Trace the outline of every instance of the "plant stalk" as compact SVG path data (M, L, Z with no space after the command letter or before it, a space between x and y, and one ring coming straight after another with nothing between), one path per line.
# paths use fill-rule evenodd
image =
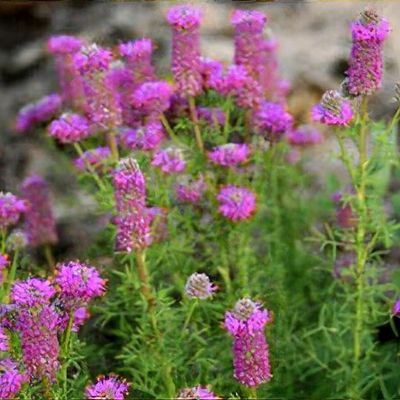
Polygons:
M197 146L201 152L204 152L204 146L203 141L201 135L199 123L195 104L195 100L193 96L190 96L188 99L189 104L189 108L191 119L194 125L194 130Z

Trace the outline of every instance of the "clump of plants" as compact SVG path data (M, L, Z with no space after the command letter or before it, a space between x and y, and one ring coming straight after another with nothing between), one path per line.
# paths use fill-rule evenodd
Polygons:
M172 32L171 75L161 78L152 64L153 41L147 38L130 41L109 49L73 36L52 36L46 46L54 58L59 80L59 91L21 109L16 119L16 131L34 136L65 156L106 223L95 241L79 259L54 259L53 250L59 241L48 182L41 176L26 177L17 194L0 192L1 273L0 398L95 399L179 398L184 399L249 398L393 398L400 395L398 379L399 275L387 273L388 253L399 245L396 200L388 185L396 178L398 162L395 135L400 111L388 122L371 120L368 100L382 85L383 45L391 30L388 21L369 8L351 23L352 45L346 77L340 89L328 90L310 112L308 124L299 124L289 111L290 84L280 75L276 38L264 32L268 17L258 11L234 10L230 20L234 30L234 60L230 66L201 56L200 43L201 11L189 5L172 6L166 17ZM347 170L349 185L345 186L339 177L329 176L323 188L304 167L311 146L317 148L327 134L337 137L339 159ZM388 327L393 340L380 341L378 330ZM387 212L387 202L393 203L393 212Z

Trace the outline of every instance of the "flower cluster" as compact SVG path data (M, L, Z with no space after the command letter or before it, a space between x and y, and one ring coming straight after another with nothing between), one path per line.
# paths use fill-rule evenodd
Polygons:
M224 145L218 146L208 153L208 158L215 164L225 167L232 167L238 164L246 161L249 155L250 150L247 144L241 144L229 143Z
M179 393L177 397L178 400L194 399L203 400L217 400L220 398L217 396L206 387L204 387L199 385L194 387L182 389Z
M175 186L175 192L177 197L179 201L186 203L190 203L195 204L199 202L202 196L206 186L203 177L201 176L197 179L192 179L194 178L188 175L184 175L179 177Z
M316 128L310 125L302 125L297 128L292 130L288 132L286 136L289 143L294 146L306 146L318 144L324 139L320 131Z
M23 384L28 381L27 375L21 372L18 364L14 360L8 358L0 360L0 366L1 370L0 377L0 399L15 399L17 394L19 393L21 389Z
M186 163L184 159L182 149L175 147L169 147L162 150L157 151L154 156L151 164L156 167L160 168L163 173L167 174L171 174L178 173L184 171L186 167Z
M260 304L256 303L249 299L245 298L238 301L232 311L228 311L225 316L225 328L234 338L233 350L234 356L234 377L241 383L249 387L255 387L270 380L272 376L270 370L268 348L264 333L264 327L270 320L270 316L267 310L262 309Z
M54 137L62 143L75 143L80 141L88 137L92 134L92 129L89 120L83 116L78 114L72 113L64 113L60 118L55 120L49 125L48 129L50 136Z
M85 391L85 395L86 399L103 399L124 400L129 390L129 384L124 380L116 376L111 375L107 377L100 376L95 384L88 386Z
M319 122L326 125L346 125L350 122L353 117L353 113L351 103L347 100L345 100L339 92L335 90L330 90L325 92L320 103L314 106L312 110L312 117L315 122Z
M185 286L185 292L188 297L193 298L206 299L212 296L217 289L217 287L212 284L209 277L203 273L193 273L188 279Z
M21 133L25 133L31 129L36 125L42 122L46 122L52 118L61 110L62 102L61 97L57 94L52 94L47 96L46 96L34 104L30 104L22 108L19 112L16 119L16 130Z
M53 213L50 200L48 184L41 176L31 176L23 181L21 188L22 197L25 199L28 206L25 216L24 230L27 236L29 244L34 247L46 244L53 244L57 242L58 238L56 230L56 222Z
M10 193L6 193L0 192L0 231L6 229L11 226L16 224L20 218L21 214L26 212L27 208L25 201L18 198L14 195Z
M143 151L153 150L158 147L165 137L164 129L161 123L157 121L151 121L145 125L134 128L127 128L122 131L122 137L123 141L128 149L135 150L145 150Z
M219 202L219 212L225 217L233 221L245 220L251 217L254 212L256 208L256 198L254 193L249 190L245 188L238 187L231 185L229 185L222 188L218 194L217 199Z

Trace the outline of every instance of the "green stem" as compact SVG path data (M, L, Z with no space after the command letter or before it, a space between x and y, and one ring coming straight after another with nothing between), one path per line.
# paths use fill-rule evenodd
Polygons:
M254 387L250 387L252 388L246 388L246 393L247 399L256 399L258 398L257 393L257 389Z
M50 269L54 272L55 270L56 263L54 258L51 246L49 244L45 244L43 248L45 258Z
M4 295L4 299L3 299L5 303L8 303L10 293L11 289L12 286L16 276L17 264L19 253L17 249L14 254L12 263L10 271L8 277L7 282L7 286L6 291Z
M73 325L74 319L74 313L71 311L69 315L68 324L64 335L64 339L61 347L61 351L62 359L63 363L61 371L61 377L63 384L63 388L64 394L67 399L68 391L68 386L67 371L68 373L67 359L70 349L70 342Z
M0 230L1 244L1 253L5 253L6 247L6 229L2 229Z
M171 140L172 140L178 144L178 145L182 145L182 144L175 134L175 133L166 117L164 113L161 113L160 116L161 121Z
M194 125L194 130L197 146L202 153L204 150L204 146L203 141L201 135L199 123L195 104L195 100L193 96L190 96L188 99L189 105L189 109L192 121Z
M106 136L108 145L110 149L112 157L115 162L118 162L119 158L119 155L118 144L117 144L115 132L111 131L108 131Z
M182 333L181 337L183 337L189 324L194 311L198 303L197 299L196 299L192 301L190 306L189 311L186 318L182 329Z
M359 184L355 185L357 194L357 205L359 217L357 226L356 237L356 251L357 255L356 272L355 281L356 279L356 299L355 322L353 332L353 371L352 375L353 379L352 392L352 396L356 399L361 398L358 385L360 374L360 363L362 351L362 338L364 326L364 312L365 266L368 256L365 242L367 218L366 191L366 170L368 159L366 133L366 122L368 115L368 108L367 97L363 97L361 108L361 124L358 143L359 159L358 171L359 175Z
M142 294L146 300L150 310L154 306L155 300L151 293L150 287L149 276L145 260L145 255L144 251L138 250L135 252L136 264L137 270L141 284L141 290Z
M96 182L100 190L104 190L105 188L104 184L103 183L92 165L88 162L86 160L84 156L84 153L79 143L74 143L74 147L78 154L82 159L84 162L87 169Z

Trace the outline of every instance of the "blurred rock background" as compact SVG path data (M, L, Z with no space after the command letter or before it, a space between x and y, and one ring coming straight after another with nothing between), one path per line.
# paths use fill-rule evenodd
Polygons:
M1 1L0 9L0 190L17 192L19 182L30 173L38 173L49 179L56 202L56 211L62 240L59 252L79 252L86 247L100 226L93 222L94 207L90 197L80 191L72 171L68 169L64 158L44 145L42 140L33 135L20 136L13 132L13 124L16 113L20 107L44 95L57 90L56 76L52 60L45 52L45 42L50 35L65 33L77 35L104 45L115 46L120 41L147 36L152 38L157 46L154 61L159 72L165 71L169 65L170 33L164 18L167 9L174 1L137 1L125 2L77 1L72 0L59 2ZM205 16L202 28L202 47L204 55L221 59L227 64L232 60L233 51L232 30L228 19L233 8L248 8L262 10L269 16L269 26L280 43L280 58L283 75L292 82L293 90L289 103L290 109L301 122L307 121L309 106L317 101L324 90L338 86L342 80L350 48L349 22L367 5L375 5L391 22L393 31L386 45L386 72L383 92L373 98L374 112L378 117L386 117L392 113L395 106L392 100L394 83L400 79L400 2L380 0L375 3L363 1L297 1L258 2L252 1L192 1L204 9ZM314 151L310 168L320 175L338 167L332 160L333 144L329 139Z

